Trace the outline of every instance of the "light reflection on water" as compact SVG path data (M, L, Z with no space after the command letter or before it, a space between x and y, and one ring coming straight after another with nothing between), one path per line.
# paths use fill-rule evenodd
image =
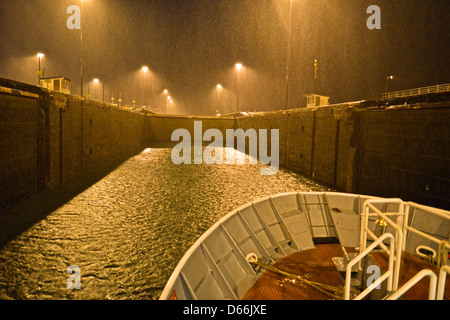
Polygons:
M123 163L120 167L52 213L5 246L0 252L0 299L157 299L176 265L183 255L201 234L231 210L250 201L269 195L293 191L317 191L329 189L290 171L281 168L275 176L261 176L260 171L262 165L174 165L171 160L171 148L150 148ZM66 285L69 275L66 271L71 264L81 268L81 290L69 290Z

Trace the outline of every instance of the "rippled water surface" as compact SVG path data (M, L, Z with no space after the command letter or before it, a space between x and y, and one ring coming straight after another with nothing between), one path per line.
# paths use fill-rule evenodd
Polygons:
M261 165L174 165L171 160L171 148L149 148L125 162L121 166L33 226L2 248L0 252L0 299L157 299L179 260L200 235L231 210L250 201L269 195L293 191L319 191L328 189L290 171L281 169L274 176L260 176ZM67 290L67 267L77 265L81 270L81 290Z

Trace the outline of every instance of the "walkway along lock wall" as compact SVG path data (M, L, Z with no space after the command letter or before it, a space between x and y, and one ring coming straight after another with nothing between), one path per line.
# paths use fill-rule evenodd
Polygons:
M125 159L153 141L170 143L173 130L184 128L193 133L194 121L202 121L203 132L211 128L222 130L224 138L226 129L279 129L279 155L280 165L341 191L387 197L395 197L445 209L450 209L450 95L442 96L439 102L415 101L410 105L386 108L380 104L368 106L363 102L358 102L315 108L306 108L272 112L265 112L236 117L202 117L147 115L74 96L53 92L34 86L14 83L14 89L4 88L9 80L0 79L0 158L0 208L24 198L99 171L115 162Z

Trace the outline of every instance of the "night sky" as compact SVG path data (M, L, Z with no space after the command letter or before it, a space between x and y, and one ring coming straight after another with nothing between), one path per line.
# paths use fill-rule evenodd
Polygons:
M170 113L213 115L218 108L221 113L234 112L236 103L237 73L234 65L239 61L244 67L239 76L240 105L242 110L254 111L282 109L285 103L285 76L287 63L289 0L84 0L84 90L98 99L98 88L93 88L92 81L96 77L104 81L107 99L121 95L127 105L135 98L138 105L153 105L162 102L162 89L168 89L175 102ZM440 84L450 83L450 22L450 0L293 0L292 43L289 90L289 108L305 107L305 94L313 92L314 58L319 60L318 94L330 96L331 103L380 98L385 89L385 81L387 74L396 77L389 84L390 91ZM46 76L65 76L73 81L73 93L80 94L80 31L67 29L67 7L74 4L81 6L81 0L0 0L0 77L37 85L38 51L45 54L42 64ZM370 16L366 11L371 4L381 7L381 30L369 30L365 23ZM146 64L151 72L145 76L140 69ZM215 86L220 83L225 89L219 94Z

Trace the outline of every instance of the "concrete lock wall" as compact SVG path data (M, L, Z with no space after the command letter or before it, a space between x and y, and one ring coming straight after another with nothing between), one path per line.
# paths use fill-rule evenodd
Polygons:
M235 118L231 117L218 117L182 116L160 115L148 115L145 119L145 141L166 142L171 142L171 137L173 132L178 129L185 129L189 131L191 135L191 139L194 139L194 122L199 121L202 123L202 129L203 133L209 129L219 129L222 133L223 137L225 137L226 129L233 129L235 125Z
M251 128L258 129L278 129L280 134L279 150L280 154L280 164L301 174L341 190L349 192L353 191L353 175L357 145L353 145L354 124L356 116L353 109L347 106L324 107L316 109L309 108L260 114L247 117L238 118L237 126L245 130Z
M94 101L81 99L77 97L54 92L49 108L50 118L50 148L52 152L50 159L50 178L48 182L48 187L53 187L58 184L67 182L86 173L94 172L109 165L118 159L122 159L136 151L143 143L144 133L144 115L128 111Z
M18 198L24 198L36 193L37 189L38 151L36 145L38 138L38 118L39 114L38 101L38 96L36 95L4 88L0 88L0 204L9 203Z
M170 142L173 131L181 128L189 130L193 139L194 121L202 121L203 133L210 128L220 129L225 138L226 129L280 129L279 147L280 165L341 191L387 197L395 197L450 210L450 102L428 102L404 108L367 107L358 102L317 108L267 112L235 117L200 117L147 115L66 94L46 91L36 87L29 90L0 89L0 207L29 196L101 170L118 161L124 160L145 146L151 145L151 141Z
M398 197L406 200L450 210L450 102L434 104L429 103L422 106L392 109L362 107L357 103L346 104L316 108L263 113L237 119L237 127L246 130L250 128L261 129L280 129L280 165L334 188L339 191L387 197Z
M364 112L361 124L363 133L361 141L361 152L359 162L358 191L381 196L398 197L424 204L428 204L450 210L450 103L446 107L426 108L403 110L370 111Z
M82 177L92 175L134 154L144 142L145 115L89 100L56 92L39 91L39 94L31 94L23 91L0 88L0 207L10 204L27 197Z

